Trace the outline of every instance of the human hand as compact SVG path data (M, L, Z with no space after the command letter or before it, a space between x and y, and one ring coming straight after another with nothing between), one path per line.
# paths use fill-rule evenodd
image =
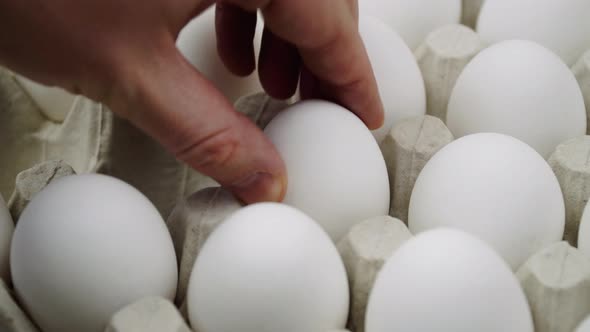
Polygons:
M48 85L57 85L104 103L120 116L124 117L156 139L181 160L232 190L239 198L249 203L268 200L279 201L285 194L287 179L284 163L272 145L258 128L245 117L234 111L230 103L219 91L185 60L176 47L175 41L181 29L193 18L215 2L211 0L148 0L140 2L129 0L74 1L62 0L0 0L0 63L26 76ZM261 10L265 19L265 28L258 68L262 85L272 97L285 98L295 92L301 68L301 90L303 97L320 97L341 103L360 117L371 129L378 128L383 120L382 107L368 58L357 30L357 0L218 0L216 23L219 53L226 66L237 75L247 75L256 69L252 43L257 9Z

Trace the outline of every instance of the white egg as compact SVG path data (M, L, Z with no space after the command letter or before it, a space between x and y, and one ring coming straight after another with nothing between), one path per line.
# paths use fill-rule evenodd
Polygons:
M50 87L37 83L22 76L16 74L16 78L20 84L37 105L42 113L49 119L55 122L63 122L72 109L76 100L77 96L70 93L62 88L54 87Z
M243 96L252 94L263 90L261 86L256 71L247 77L240 77L233 74L226 68L218 54L215 27L215 5L211 7L195 18L181 31L177 40L177 46L186 59L219 89L223 92L225 96L233 102ZM254 38L254 48L257 55L261 44L263 25L261 17L259 17L257 24L256 34Z
M0 278L7 282L10 280L10 265L9 267L10 247L11 241L14 229L14 223L3 198L0 194Z
M359 8L360 14L378 17L391 27L398 32L412 50L416 49L426 38L429 33L440 27L448 24L459 23L461 16L461 9L462 5L461 0L359 0ZM391 41L384 38L381 42L386 45Z
M495 332L504 331L533 332L533 324L531 314L525 295L512 271L493 250L480 240L460 231L445 229L440 229L423 233L410 240L400 247L386 263L378 276L369 299L365 332L416 332L420 331L457 332Z
M232 215L217 228L207 240L197 258L189 281L188 298L188 309L191 326L201 332L275 332L328 331L344 328L347 319L349 302L347 275L337 250L326 233L310 217L291 207L275 203L260 203L243 208Z
M423 115L426 111L426 99L424 81L420 69L412 52L398 35L379 19L368 16L361 16L359 26L360 33L372 65L385 111L385 118L384 125L379 129L373 132L378 142L382 141L396 123L403 119Z
M466 136L451 143L439 151L425 166L418 178L412 193L409 209L409 228L415 234L438 227L449 227L461 229L479 237L487 242L502 255L514 270L534 253L546 245L559 241L563 236L565 220L565 210L563 196L557 179L546 161L536 152L526 144L512 137L499 134L486 133Z
M447 119L447 124L455 137L481 132L496 132L513 136L530 145L547 159L559 143L572 138L584 135L586 131L586 112L582 93L576 79L570 69L554 54L538 44L528 41L513 40L500 43L490 47L479 54L468 64L458 79L449 101Z
M139 191L117 179L101 175L79 175L58 179L37 194L25 209L18 222L14 235L10 260L13 281L18 298L44 332L83 331L102 332L111 316L121 308L145 296L158 296L173 299L176 291L177 277L176 259L172 240L164 222L157 210Z
M590 46L590 0L570 0L566 1L546 0L486 0L481 10L477 26L477 30L484 41L491 43L511 39L525 39L534 41L550 49L559 55L567 64L572 65Z
M284 202L301 210L320 223L336 242L355 224L371 217L387 215L389 207L389 193L388 175L383 156L376 141L366 126L351 112L335 104L326 101L310 100L298 103L278 114L265 129L265 133L276 147L286 164L288 176L288 186Z

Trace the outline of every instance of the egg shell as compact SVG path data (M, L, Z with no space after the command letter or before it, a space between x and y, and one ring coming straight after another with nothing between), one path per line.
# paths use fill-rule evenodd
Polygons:
M177 40L177 47L187 60L202 74L209 80L229 99L233 102L242 96L252 94L263 90L259 81L257 71L246 77L239 77L230 72L225 66L218 54L215 27L215 6L212 6L206 10L191 21L181 30ZM254 42L254 50L258 53L261 43L263 24L261 17L259 15Z
M14 286L19 300L44 332L82 331L95 332L103 331L111 316L121 308L143 297L153 295L173 299L177 282L177 270L173 244L164 222L155 207L138 191L120 180L102 175L89 174L65 177L53 182L35 196L21 216L14 234L10 260Z
M414 234L440 227L458 228L480 237L500 253L513 269L517 269L528 258L544 246L561 240L564 232L565 214L564 200L558 181L546 161L528 145L514 138L502 134L485 133L466 136L447 145L431 158L420 174L413 189L409 211L409 229Z
M14 223L3 198L0 193L0 278L8 282L10 281L10 266L9 262L11 241L14 230Z
M402 119L424 115L426 111L426 98L423 78L415 58L411 51L397 33L377 18L366 16L360 16L359 31L365 46L374 72L385 113L385 120L381 128L372 132L379 143L382 141L393 126Z
M490 248L480 240L461 231L445 229L438 229L418 235L401 246L385 264L378 276L370 296L365 332L416 331L473 332L489 332L508 331L533 332L531 314L524 294L515 276L503 260Z
M359 10L361 14L374 16L380 19L400 34L407 44L412 50L418 47L424 40L429 33L439 27L448 24L459 23L461 16L461 9L462 5L461 0L359 0ZM386 45L389 41L384 39L382 44Z
M488 44L511 39L524 39L534 41L550 49L561 57L568 65L572 65L590 46L590 1L582 0L557 1L552 0L486 0L481 9L476 30Z
M557 145L568 139L584 135L586 131L586 113L583 97L578 84L571 70L552 52L533 42L521 40L512 40L496 44L480 52L467 66L459 77L450 97L446 122L449 128L456 137L482 132L496 132L513 136L530 145L546 158L553 152Z
M298 103L280 112L266 127L265 133L275 146L285 162L288 175L288 186L284 202L301 210L320 223L330 235L334 241L338 241L353 225L372 217L386 215L389 210L389 187L387 170L383 156L377 143L366 126L354 114L342 107L326 101L311 100Z
M74 95L63 89L58 87L49 87L31 80L18 74L16 77L18 82L35 102L45 116L52 121L57 122L63 122L73 108L78 96Z
M210 235L196 260L189 284L188 297L188 311L192 327L200 332L277 332L326 331L332 329L344 328L348 316L349 298L346 271L337 250L326 233L312 219L292 207L275 203L260 203L243 208L232 215Z

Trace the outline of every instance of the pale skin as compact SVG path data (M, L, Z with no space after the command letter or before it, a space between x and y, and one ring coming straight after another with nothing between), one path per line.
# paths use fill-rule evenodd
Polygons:
M60 86L103 103L154 138L177 157L199 171L212 177L247 203L283 200L287 184L287 173L284 163L273 146L258 128L237 112L222 94L182 57L175 45L179 31L193 18L215 3L217 7L216 26L219 54L229 70L242 77L258 69L263 87L272 97L285 98L294 94L301 69L301 93L306 98L325 98L341 104L358 115L371 130L380 127L383 121L383 111L372 69L357 29L357 0L143 0L0 0L0 64L46 85ZM256 17L253 13L260 9L266 22L259 62L256 67L252 42Z

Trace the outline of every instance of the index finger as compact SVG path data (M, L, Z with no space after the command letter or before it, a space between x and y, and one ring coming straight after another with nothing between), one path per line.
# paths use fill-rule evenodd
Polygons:
M369 59L358 31L356 1L340 0L229 0L234 4L250 10L261 7L265 20L265 24L274 34L296 46L306 67L322 84L322 92L349 109L360 117L372 129L379 128L383 123L383 108Z

